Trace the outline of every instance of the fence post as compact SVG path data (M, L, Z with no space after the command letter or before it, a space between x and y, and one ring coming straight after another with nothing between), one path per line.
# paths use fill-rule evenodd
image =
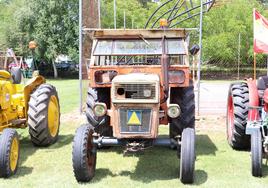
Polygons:
M124 29L126 29L126 11L124 9Z
M268 55L266 59L267 63L266 61L267 65L267 77L268 75Z
M101 0L98 0L98 16L99 28L101 28Z
M201 73L202 56L202 37L203 21L203 0L200 0L200 21L199 38L200 53L199 57L198 70L197 74L198 80L198 86L197 84L198 89L197 106L197 113L199 117L200 113L200 89Z
M240 50L241 46L241 35L239 32L238 45L238 59L237 74L237 78L239 81L240 77L240 52L241 48Z
M82 81L82 68L83 58L83 54L82 50L83 46L82 39L83 41L83 35L82 33L83 27L82 23L83 17L82 4L83 6L82 0L79 0L79 80L80 84L79 82L80 99L80 106L79 110L81 115L83 112L83 96L82 91L83 93L82 88L83 88Z
M114 0L114 29L118 28L117 27L117 26L116 23L117 25L116 20L116 0Z

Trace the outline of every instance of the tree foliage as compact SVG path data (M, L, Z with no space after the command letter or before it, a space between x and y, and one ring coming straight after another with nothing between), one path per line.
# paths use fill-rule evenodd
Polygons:
M28 41L35 40L38 44L37 54L39 58L51 61L59 54L66 54L71 56L74 60L78 60L78 0L51 0L47 1L39 0L0 0L0 47L11 47L23 54L29 53L28 46ZM253 42L253 23L252 12L253 8L257 8L264 16L268 15L263 4L266 1L254 0L232 0L219 7L213 7L209 13L205 14L204 20L203 43L204 61L218 65L231 66L237 61L238 51L238 36L241 35L241 45L240 52L243 63L252 62L252 58L253 52L252 48ZM126 14L126 28L143 28L147 20L158 5L148 0L117 0L117 28L124 28L124 11ZM113 6L114 0L101 0L101 21L102 28L114 28L114 17ZM198 27L199 21L199 17L183 23L180 27ZM195 42L199 42L197 35L193 37Z
M33 40L37 42L38 46L36 50L38 57L47 61L54 60L57 55L62 54L68 54L75 60L77 60L78 42L78 4L76 0L51 0L47 1L39 0L25 0L22 6L15 9L12 15L13 24L8 25L5 31L5 45L13 48L22 53L27 53L28 43Z
M237 0L230 3L228 3L221 7L212 8L210 12L205 16L203 28L204 28L204 38L203 43L204 57L205 61L212 61L216 64L227 65L232 65L237 60L240 47L241 60L244 63L248 63L252 62L253 50L253 8L255 8L261 12L265 15L263 8L257 1L247 0ZM240 36L240 46L239 48L239 34Z

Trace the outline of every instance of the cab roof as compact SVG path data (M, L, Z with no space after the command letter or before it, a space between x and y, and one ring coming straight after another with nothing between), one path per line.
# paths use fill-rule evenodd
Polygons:
M186 29L84 29L85 32L90 32L94 40L95 39L126 39L145 38L161 38L164 36L168 38L186 38L187 34L190 31Z

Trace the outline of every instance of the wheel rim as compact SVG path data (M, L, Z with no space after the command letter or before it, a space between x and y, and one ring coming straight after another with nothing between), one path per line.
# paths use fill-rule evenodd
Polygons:
M234 120L234 112L233 99L231 95L228 98L227 116L227 134L228 140L230 140L233 134Z
M50 97L50 99L48 107L48 126L50 134L53 137L55 137L58 131L59 125L59 106L58 102L57 97L53 95L53 96Z
M89 133L89 134L87 146L87 149L88 153L87 151L88 166L89 173L92 177L94 175L96 160L96 155L94 150L93 139L92 132Z
M19 148L18 139L16 138L15 137L12 141L10 153L10 167L11 171L15 171L17 164L18 160L18 156Z

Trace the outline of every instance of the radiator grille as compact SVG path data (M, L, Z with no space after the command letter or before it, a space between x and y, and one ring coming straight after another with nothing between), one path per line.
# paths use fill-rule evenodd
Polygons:
M114 92L118 92L119 90L124 91L123 93L125 97L125 99L155 99L156 95L156 92L155 85L151 84L121 84L115 87L116 91ZM147 93L148 95L148 89L150 92L150 96L146 96L145 92L146 92L145 90L147 90Z
M131 133L135 134L140 133L150 133L151 129L151 122L152 110L150 109L132 109L120 108L119 111L120 125L120 129L121 133ZM129 109L131 111L140 111L141 113L141 125L128 125L128 113Z

